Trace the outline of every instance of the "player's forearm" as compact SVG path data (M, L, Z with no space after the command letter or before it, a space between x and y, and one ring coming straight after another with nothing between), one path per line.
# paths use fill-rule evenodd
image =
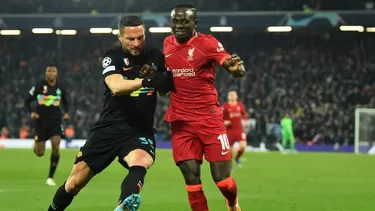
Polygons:
M114 95L122 95L129 94L141 88L142 86L142 80L126 80L120 81L114 84L110 87L111 90Z

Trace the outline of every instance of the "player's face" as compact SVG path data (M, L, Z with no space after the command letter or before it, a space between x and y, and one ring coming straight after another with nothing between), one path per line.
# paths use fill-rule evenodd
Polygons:
M56 80L57 76L57 68L53 66L50 66L46 68L45 74L46 78L48 81L52 81Z
M118 38L122 44L123 49L130 53L130 54L134 56L138 56L142 51L144 47L145 43L145 29L143 25L139 25L141 26L128 27L124 27L122 31L118 34Z
M237 93L235 91L231 91L230 93L229 91L227 98L228 96L228 101L233 102L237 101L238 97Z
M176 38L177 42L182 43L187 42L193 35L196 25L196 13L192 9L186 8L177 8L172 11L171 16L171 27L172 31Z

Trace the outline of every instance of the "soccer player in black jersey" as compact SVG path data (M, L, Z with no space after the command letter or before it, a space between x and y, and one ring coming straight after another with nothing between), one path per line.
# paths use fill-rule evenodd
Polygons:
M57 82L57 69L55 65L51 65L46 68L45 75L45 79L36 84L30 89L29 94L25 102L25 106L31 113L31 117L35 122L35 142L33 150L36 155L40 157L44 155L45 149L45 144L48 139L51 139L52 152L50 162L50 169L46 184L54 187L56 184L53 179L55 171L59 161L60 156L59 152L59 148L61 137L61 118L62 116L60 108L61 101L65 112L63 116L65 120L69 119L68 111L69 109L65 88L61 84ZM37 103L36 111L31 112L31 108L30 103L35 100Z
M139 193L144 183L144 178L148 169L153 165L155 158L155 144L153 124L158 91L165 93L173 88L172 78L165 69L164 57L161 51L155 48L145 46L145 29L143 21L138 16L126 16L120 21L118 39L122 42L122 47L111 49L104 56L102 63L102 74L105 90L104 105L100 117L91 130L86 142L76 157L75 164L67 181L58 189L48 211L61 211L66 209L81 189L97 174L104 170L117 156L119 163L130 171L121 184L121 192L119 202L115 211L122 211L126 210L135 211L140 207L140 198Z

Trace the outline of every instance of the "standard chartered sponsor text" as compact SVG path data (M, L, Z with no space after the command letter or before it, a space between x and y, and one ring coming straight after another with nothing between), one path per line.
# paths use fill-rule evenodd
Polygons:
M182 68L184 69L172 69L173 77L190 77L195 76L195 72L194 69L190 68L191 69Z

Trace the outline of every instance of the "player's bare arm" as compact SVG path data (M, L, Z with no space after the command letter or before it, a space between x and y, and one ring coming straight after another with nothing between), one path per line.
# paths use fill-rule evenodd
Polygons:
M235 54L228 56L223 63L222 66L223 67L230 71L231 74L235 77L243 77L245 74L245 69L243 63L243 62L239 56Z
M123 76L120 74L114 74L110 75L105 78L105 82L114 95L122 95L129 94L136 90L141 88L143 79L139 80L124 80Z

